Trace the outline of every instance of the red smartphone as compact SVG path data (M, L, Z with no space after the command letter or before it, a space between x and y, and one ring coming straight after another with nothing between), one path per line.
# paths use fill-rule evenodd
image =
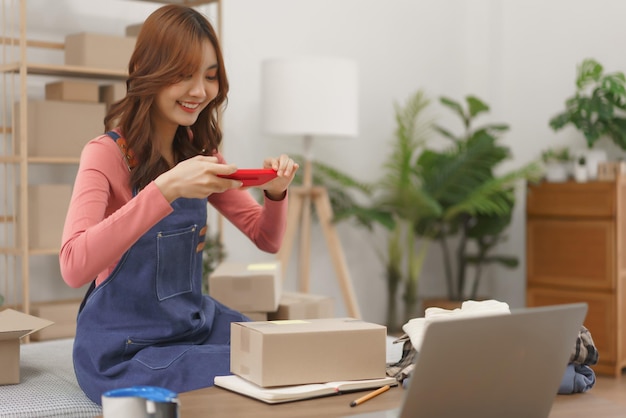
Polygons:
M219 177L238 180L243 183L242 187L247 187L258 186L266 183L275 178L277 175L276 171L272 169L240 169L228 175L218 175Z

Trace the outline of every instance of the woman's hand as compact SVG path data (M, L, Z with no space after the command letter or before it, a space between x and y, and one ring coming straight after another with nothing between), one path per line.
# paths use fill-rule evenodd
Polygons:
M155 179L155 183L169 202L171 202L180 197L191 198L205 198L214 193L219 193L234 188L239 188L243 185L241 181L218 177L218 175L225 175L233 173L237 169L236 165L219 163L216 157L203 156L199 155L179 163L175 166Z
M264 160L263 168L269 168L274 169L277 173L277 177L261 186L271 200L281 200L285 195L286 190L292 181L299 167L300 166L285 154L281 154L278 158L268 158Z

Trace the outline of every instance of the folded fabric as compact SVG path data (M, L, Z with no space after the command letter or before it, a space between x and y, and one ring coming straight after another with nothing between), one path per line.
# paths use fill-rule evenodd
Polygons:
M591 334L587 328L581 325L580 331L568 363L572 363L582 365L593 365L597 364L599 358L599 354L594 344Z
M565 372L558 390L558 394L569 394L586 392L594 386L596 379L594 371L589 366L577 364L569 363L566 368Z
M408 335L414 348L419 352L425 330L430 323L435 321L484 316L506 314L510 313L509 304L495 300L476 301L472 300L468 300L463 302L460 308L451 310L435 307L427 308L423 318L417 318L409 320L402 328L404 332Z

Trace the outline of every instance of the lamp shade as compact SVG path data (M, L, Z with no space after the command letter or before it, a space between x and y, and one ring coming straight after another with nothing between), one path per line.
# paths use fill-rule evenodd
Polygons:
M356 62L348 59L310 56L278 58L266 60L262 63L261 92L261 117L263 131L269 134L282 135L337 136L356 136L358 132L358 71Z

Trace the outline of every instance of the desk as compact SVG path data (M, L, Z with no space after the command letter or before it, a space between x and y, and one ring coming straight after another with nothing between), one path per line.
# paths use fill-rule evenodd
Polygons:
M241 417L270 418L339 417L347 415L393 408L400 405L404 390L398 386L356 407L348 406L352 400L358 398L362 394L348 394L282 404L271 405L216 387L207 388L179 394L181 404L180 413L180 418L224 418ZM587 393L571 395L560 395L556 397L549 418L623 418L626 414L626 407L610 400L594 395L593 390Z

